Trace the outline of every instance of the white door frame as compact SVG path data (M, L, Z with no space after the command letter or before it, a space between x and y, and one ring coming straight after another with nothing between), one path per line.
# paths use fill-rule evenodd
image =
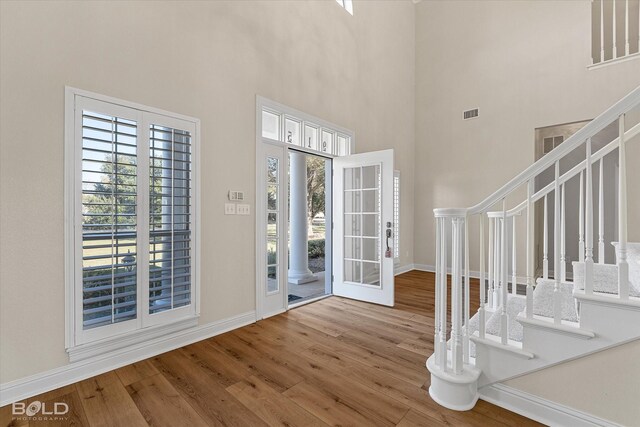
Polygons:
M255 259L256 277L256 319L258 320L278 314L288 310L288 282L287 278L288 264L287 248L288 244L288 222L287 201L289 184L287 171L288 157L288 150L292 150L330 159L334 159L339 156L296 145L292 145L284 142L284 131L281 125L279 140L262 137L262 112L264 108L279 112L284 115L294 117L305 122L310 122L319 126L347 136L350 141L350 152L355 149L355 136L353 132L336 125L262 97L257 96L256 103L256 202L254 211L256 216L256 253ZM286 243L279 248L280 253L284 252L284 256L279 256L279 289L282 294L282 306L277 310L267 310L266 304L267 294L266 254L267 240L266 232L267 218L266 193L267 186L266 161L269 152L275 153L274 149L280 149L284 167L278 196L281 203L285 204L278 220L279 240ZM332 260L332 229L327 229L325 240L329 253L325 255L326 259ZM325 296L291 305L292 307L315 301ZM328 196L332 197L331 184L327 186ZM333 212L330 218L333 224Z

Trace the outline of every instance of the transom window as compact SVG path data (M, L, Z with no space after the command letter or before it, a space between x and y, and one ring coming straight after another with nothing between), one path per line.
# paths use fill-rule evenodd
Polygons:
M263 108L262 113L262 137L268 139L275 140L303 148L307 151L311 151L338 156L348 155L352 153L352 140L349 136L335 129L316 123L304 120L285 113L279 112L274 109L268 108Z
M340 5L352 15L353 15L353 1L351 0L336 0Z
M67 179L70 225L67 254L73 274L68 275L68 290L73 307L67 307L69 319L68 348L110 338L115 335L139 330L196 316L196 292L197 280L195 254L194 145L197 140L197 120L166 113L158 114L138 105L131 106L96 95L80 95L77 90L69 89L67 113L67 164L74 167Z

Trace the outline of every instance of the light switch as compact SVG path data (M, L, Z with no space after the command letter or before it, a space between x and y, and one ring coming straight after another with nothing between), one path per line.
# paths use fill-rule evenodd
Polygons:
M225 203L225 215L236 215L236 204L234 203Z
M250 215L250 205L248 204L238 204L237 207L237 214L240 215Z

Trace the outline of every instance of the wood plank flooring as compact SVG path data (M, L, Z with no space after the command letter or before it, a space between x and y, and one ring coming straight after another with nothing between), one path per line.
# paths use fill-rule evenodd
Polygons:
M429 376L425 366L426 358L433 352L434 292L434 274L413 271L396 277L396 307L390 308L334 297L294 309L284 314L31 398L26 401L65 402L71 407L67 419L44 423L37 420L12 420L10 405L0 408L0 426L14 425L159 426L402 426L529 426L537 423L480 400L472 411L460 412L446 410L433 402L428 394Z

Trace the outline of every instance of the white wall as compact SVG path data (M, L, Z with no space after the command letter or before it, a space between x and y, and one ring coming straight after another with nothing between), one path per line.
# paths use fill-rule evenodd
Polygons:
M435 241L432 209L440 207L469 207L481 201L534 161L534 128L594 118L640 83L640 59L594 70L586 70L590 60L590 1L447 1L419 3L416 8L416 110L415 263L435 265ZM589 412L610 419L620 419L636 415L635 409L614 402L621 394L624 402L637 402L640 397L637 386L640 373L628 371L629 379L621 380L624 374L620 369L637 359L638 343L528 375L513 381L509 385L579 409L592 408ZM640 185L640 142L637 137L627 149L630 241L640 241ZM478 231L471 231L471 269L477 270ZM462 121L462 111L479 106L480 116L475 120ZM512 205L521 200L509 200Z
M63 88L68 85L200 118L202 122L202 324L255 309L254 246L254 217L223 216L223 205L229 188L245 190L250 201L255 198L255 98L258 94L356 131L357 151L396 148L396 168L402 171L402 264L413 263L414 96L414 6L409 2L355 2L353 17L333 1L89 2L41 2L1 1L0 6L0 283L0 383L9 381L68 364L64 341L63 210Z
M625 426L638 425L640 418L640 408L638 404L640 377L640 340L597 353L508 381L504 384L541 397L546 399Z
M446 207L468 207L480 202L533 162L535 128L592 119L640 84L640 59L594 70L586 70L590 63L591 23L589 1L451 1L442 2L421 2L416 7L416 214L415 263L431 265L435 263L435 236L432 209ZM630 185L629 219L640 217L640 188ZM478 270L478 232L473 228L470 242L472 270ZM633 143L628 148L629 165L640 160L640 144ZM480 118L462 121L462 111L479 106ZM630 239L640 240L640 220L630 224ZM630 167L629 182L640 178L635 168ZM513 198L507 201L512 207L522 200Z

